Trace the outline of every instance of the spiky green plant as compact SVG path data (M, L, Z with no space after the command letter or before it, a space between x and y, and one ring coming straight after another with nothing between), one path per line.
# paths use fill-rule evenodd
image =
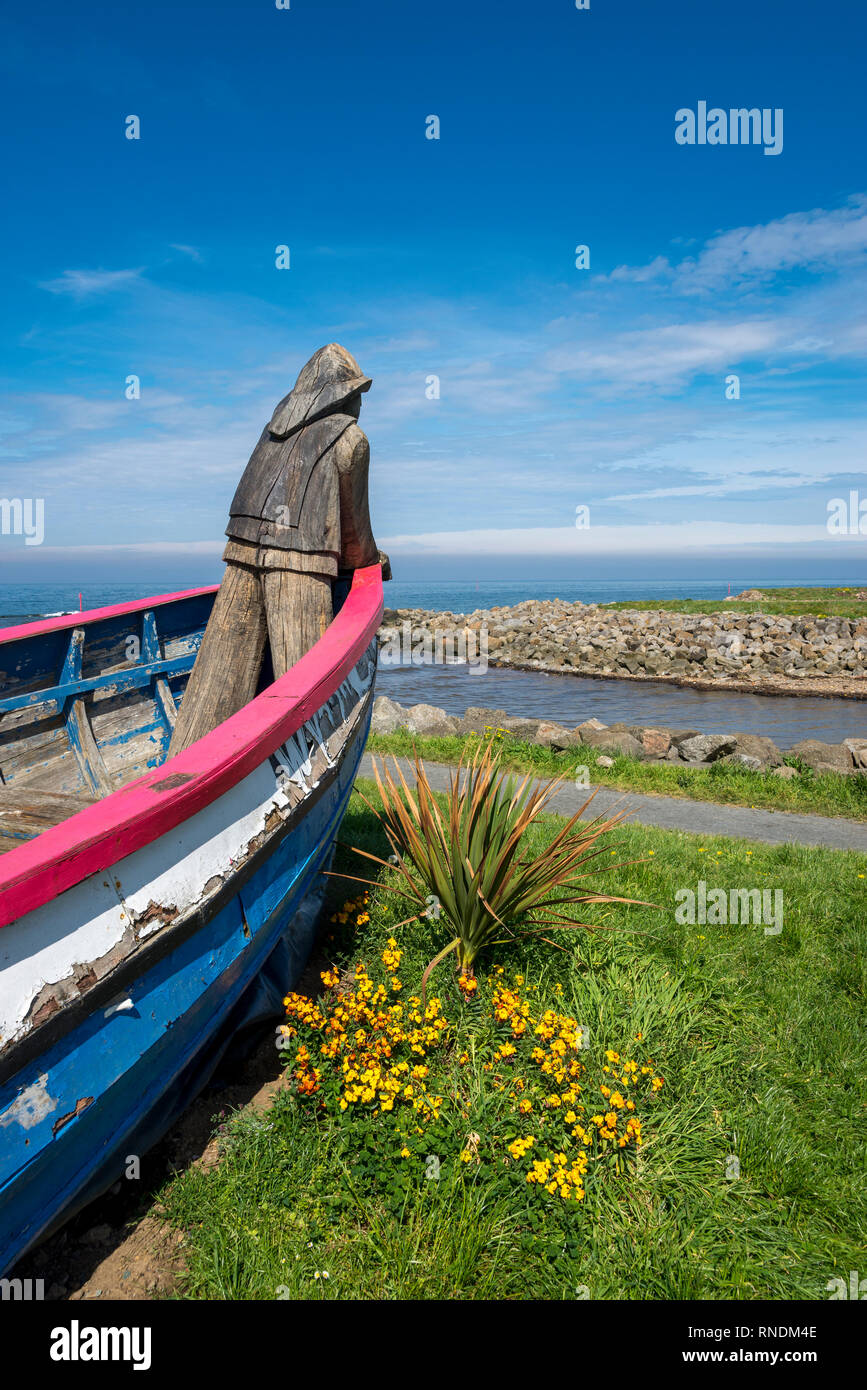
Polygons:
M594 792L544 850L532 857L521 857L526 835L564 780L560 777L534 788L531 775L520 780L498 769L491 740L477 747L471 762L451 773L445 811L441 813L421 759L415 754L416 792L415 796L395 758L399 787L383 760L382 774L374 757L373 768L384 812L366 802L382 824L393 853L390 861L358 848L357 853L381 865L396 868L400 885L383 884L431 917L431 898L455 936L432 960L424 973L423 988L433 967L453 951L461 972L471 975L477 958L493 941L550 927L561 929L592 928L598 924L573 920L562 909L585 904L639 902L580 886L579 881L601 870L590 862L608 849L599 842L624 818L626 811L584 822L580 819Z

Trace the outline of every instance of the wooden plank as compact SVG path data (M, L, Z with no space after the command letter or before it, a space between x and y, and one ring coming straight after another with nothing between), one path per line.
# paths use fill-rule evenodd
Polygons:
M88 805L93 804L95 797L85 792L73 794L29 789L4 789L0 790L0 815L12 812L47 816L56 814L55 821L61 820Z
M160 660L162 655L154 610L146 610L142 616L142 651L146 661L153 662ZM172 693L167 681L163 678L157 678L154 684L157 706L161 713L170 737L175 727L177 718L177 707Z
M21 694L0 700L0 714L7 712L49 704L59 706L69 698L106 689L121 693L148 685L155 677L185 674L190 670L193 663L193 655L171 658L131 667L127 670L104 673L94 677L62 682L57 685L34 692Z
M82 672L82 658L85 633L83 628L77 627L72 631L60 679L60 685L63 686L80 679Z
M157 702L170 733L174 730L176 724L178 711L172 692L166 680L158 678L155 683L155 687Z
M67 729L71 746L86 784L98 797L108 795L115 789L108 774L91 728L84 699L74 699L71 704L67 719Z
M255 696L264 653L267 631L263 597L255 570L244 565L228 563L181 705L168 754L172 758L251 702Z
M273 669L275 678L284 674L320 640L332 619L332 592L330 579L317 575L279 569L263 573L262 581Z
M95 798L85 793L73 795L27 789L19 791L3 788L0 792L0 854L6 853L94 803Z

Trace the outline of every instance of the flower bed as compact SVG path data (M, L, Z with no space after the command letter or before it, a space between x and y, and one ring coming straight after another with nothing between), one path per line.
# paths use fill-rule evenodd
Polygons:
M316 1114L338 1120L359 1154L372 1147L384 1170L393 1175L399 1158L406 1170L396 1184L399 1191L414 1177L464 1171L479 1177L492 1168L506 1170L545 1197L579 1204L589 1182L603 1181L606 1171L620 1171L642 1143L640 1108L652 1111L653 1099L664 1084L644 1050L642 1036L635 1037L636 1058L592 1045L587 1026L540 997L519 973L509 979L501 965L487 978L461 976L448 1010L439 996L424 1002L399 975L403 953L393 936L370 968L362 961L342 977L335 967L322 972L323 994L315 1001L294 992L285 998L286 1018L278 1039L299 1098ZM490 1127L482 1134L468 1128L467 1117L480 1078L491 1096ZM337 924L368 921L366 896L348 902L332 920Z

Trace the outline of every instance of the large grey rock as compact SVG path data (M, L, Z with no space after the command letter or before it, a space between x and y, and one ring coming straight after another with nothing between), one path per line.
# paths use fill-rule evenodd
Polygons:
M406 712L406 723L409 731L419 736L434 737L446 737L455 735L458 730L458 719L447 714L444 709L423 703L419 703L410 707Z
M670 730L672 745L677 749L684 740L695 737L701 732L693 729L685 730Z
M582 737L585 732L594 732L604 730L607 726L601 721L595 718L591 718L576 726L573 732Z
M653 758L665 758L671 747L671 735L668 729L661 727L653 727L633 726L628 730L641 744L646 756Z
M406 727L407 719L407 711L398 703L385 696L380 696L375 699L373 707L370 730L372 734L388 735L395 732L401 728Z
M561 725L552 721L541 721L535 733L534 742L541 745L550 747L553 751L561 751L581 746L581 738Z
M503 721L508 718L505 710L485 707L468 707L462 719L458 720L458 730L461 734L474 733L483 734L503 726Z
M503 728L507 734L517 739L527 742L534 741L538 729L544 721L536 719L513 716L508 716L500 719L498 727Z
M759 767L766 768L780 766L783 760L780 752L773 740L767 737L749 733L736 732L734 736L736 742L733 757L742 761L751 760L747 765L752 765L754 761Z
M600 748L636 758L641 758L645 756L642 746L628 731L604 729L597 731L585 731L582 735L582 742L587 746Z
M797 757L815 771L820 773L833 772L844 774L849 773L854 765L853 752L844 744L832 744L817 740L808 739L795 744L789 751L791 755Z
M698 734L679 741L677 745L680 754L683 759L690 762L712 762L734 751L736 743L735 737L719 734Z
M860 769L867 769L867 738L859 737L848 738L843 741L852 754L855 766Z

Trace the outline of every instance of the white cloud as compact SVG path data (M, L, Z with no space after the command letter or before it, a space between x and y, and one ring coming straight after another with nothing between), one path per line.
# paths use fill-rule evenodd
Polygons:
M593 280L603 282L642 283L670 276L673 272L673 267L667 258L661 255L656 257L646 265L634 267L623 265L618 266L608 275L595 276Z
M711 371L723 372L732 365L767 354L782 347L788 334L785 325L768 316L742 320L708 319L697 322L684 321L638 330L609 334L603 333L591 338L587 346L572 348L565 346L547 354L546 365L551 369L572 375L580 382L598 383L605 380L621 390L632 385L671 387L685 383L694 375Z
M677 265L674 288L685 293L694 293L770 280L778 274L796 269L823 272L862 261L867 249L867 198L859 195L842 208L830 211L822 209L793 213L763 225L738 228L722 232L711 238L696 258L688 258Z
M768 282L781 273L799 269L821 274L863 263L867 247L867 195L854 195L842 208L797 211L766 223L724 230L709 238L700 252L673 264L663 254L640 266L620 265L607 275L594 276L594 284L641 284L664 280L666 291L689 295L721 289L746 288Z
M621 526L592 525L583 531L573 527L537 527L430 532L383 537L378 543L390 554L421 555L555 555L576 557L647 554L671 555L688 550L728 549L738 546L819 543L832 541L824 524L780 524L761 522L724 522L710 518L675 523L625 525Z
M65 270L60 276L53 280L42 282L39 287L55 294L68 295L77 300L127 287L140 279L144 268L113 271L97 270Z

